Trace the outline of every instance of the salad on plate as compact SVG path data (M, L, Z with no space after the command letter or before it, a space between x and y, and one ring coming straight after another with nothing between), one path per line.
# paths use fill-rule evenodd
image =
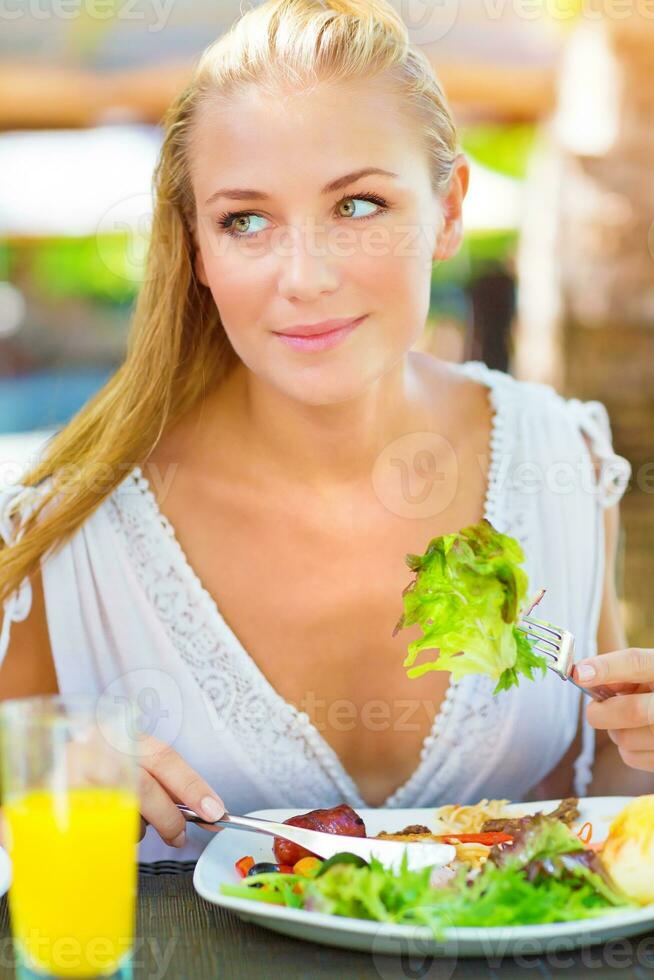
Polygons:
M295 845L276 837L270 862L256 862L246 854L236 863L235 872L242 880L220 885L222 894L270 904L352 918L429 927L437 939L450 927L497 927L558 923L589 919L654 903L654 795L634 798L613 820L606 840L592 844L592 827L587 823L580 825L576 799L563 800L555 810L516 817L507 807L507 800L483 800L472 806L444 806L435 811L432 826L412 825L397 831L380 831L376 838L412 841L441 841L455 845L456 857L449 865L409 871L404 860L400 868L388 869L374 857L369 863L346 850L324 861ZM314 811L288 818L287 823L350 836L366 836L362 819L346 803L334 808Z

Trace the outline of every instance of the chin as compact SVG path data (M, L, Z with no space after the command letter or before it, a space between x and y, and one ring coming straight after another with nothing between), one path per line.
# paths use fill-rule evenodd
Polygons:
M290 398L307 405L325 405L336 404L359 398L389 369L388 365L378 366L361 364L359 359L342 357L329 361L316 359L313 364L298 364L294 367L284 366L283 370L270 379L275 386Z
M363 378L356 382L348 382L334 378L319 381L315 378L305 377L299 384L285 385L284 389L289 397L307 406L319 406L336 405L354 399L364 394L368 386L367 382Z

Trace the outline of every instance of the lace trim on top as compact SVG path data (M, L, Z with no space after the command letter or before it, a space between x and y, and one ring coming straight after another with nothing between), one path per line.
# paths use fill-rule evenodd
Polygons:
M350 774L307 715L279 695L225 621L217 605L192 568L169 520L163 515L149 483L139 466L134 469L109 499L108 516L123 538L138 576L172 640L223 725L237 732L239 742L256 767L279 787L300 785L318 799L325 799L324 774L338 791L339 798L357 806L367 806ZM467 735L471 736L471 725L477 722L476 738L468 739L475 755L483 744L487 749L497 727L494 712L483 712L478 700L475 713L470 713L470 696L479 690L483 702L490 698L489 678L467 677L456 683L451 679L429 734L425 737L416 769L381 805L387 807L411 805L426 782L434 789L434 774L451 754L451 739L440 740L455 710L467 718ZM489 451L490 459L483 515L491 522L520 539L524 526L507 531L500 482L500 465L507 454L513 453L508 434L516 427L507 425L508 387L499 385L503 377L480 362L467 362L457 367L487 387L493 413ZM467 692L457 706L458 692L464 686ZM518 507L507 511L515 518L520 512Z

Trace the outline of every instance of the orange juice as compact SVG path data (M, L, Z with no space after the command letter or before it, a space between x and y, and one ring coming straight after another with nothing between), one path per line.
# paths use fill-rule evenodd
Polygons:
M132 949L137 881L137 849L139 822L139 802L136 792L104 785L66 789L58 794L44 789L32 790L3 804L6 844L12 863L12 881L8 895L13 935L21 956L32 970L62 977L110 976Z

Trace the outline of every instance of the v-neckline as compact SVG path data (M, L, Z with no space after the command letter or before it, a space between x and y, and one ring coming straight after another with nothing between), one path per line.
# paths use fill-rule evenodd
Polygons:
M208 613L215 622L216 633L220 633L250 670L278 708L293 718L311 744L317 757L352 805L362 807L373 806L364 799L355 781L345 767L337 753L305 712L298 709L278 692L224 618L216 600L203 584L190 562L178 539L173 525L161 510L150 483L139 465L129 475L136 481L149 504L152 514L168 538L177 558L179 566L196 592L203 596ZM499 395L496 377L490 368L481 361L467 361L454 367L486 387L492 412L489 446L489 463L484 504L484 517L494 523L497 507L498 472L502 454L501 442L505 429L504 401ZM437 740L454 701L459 684L450 677L443 700L433 719L432 725L422 744L417 765L404 782L394 789L379 806L383 808L400 806L408 802L405 798L415 783L419 782L429 754Z

